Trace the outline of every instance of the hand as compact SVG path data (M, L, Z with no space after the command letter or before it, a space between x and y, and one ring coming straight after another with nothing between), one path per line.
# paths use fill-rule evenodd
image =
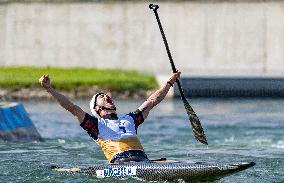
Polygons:
M177 79L180 79L180 76L181 72L177 71L176 73L172 73L172 75L170 77L168 81L172 83L173 85L175 83Z
M48 75L44 75L39 79L39 84L40 82L41 86L48 90L49 89L51 88L50 79Z

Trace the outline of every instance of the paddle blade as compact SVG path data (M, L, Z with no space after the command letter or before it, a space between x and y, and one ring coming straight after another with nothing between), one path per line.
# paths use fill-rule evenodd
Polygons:
M198 117L197 116L192 108L186 100L184 100L184 106L188 115L188 117L191 123L193 132L195 139L199 141L204 144L208 145L208 143L202 127Z

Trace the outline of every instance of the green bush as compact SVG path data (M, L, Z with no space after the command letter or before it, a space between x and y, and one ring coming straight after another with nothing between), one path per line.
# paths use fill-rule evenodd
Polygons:
M53 87L61 90L69 91L75 88L82 87L88 87L96 85L100 88L108 90L122 91L127 90L133 92L139 90L149 90L154 89L157 85L157 83L154 76L140 73L136 71L125 70L111 69L80 68L79 67L73 68L68 68L46 67L42 68L34 67L2 67L0 70L0 87L3 88L17 89L22 88L40 87L38 80L43 74L49 74L51 81Z

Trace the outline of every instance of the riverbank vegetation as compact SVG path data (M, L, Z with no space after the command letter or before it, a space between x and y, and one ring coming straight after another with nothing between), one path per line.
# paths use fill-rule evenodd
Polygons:
M0 67L0 88L5 89L12 91L16 91L25 88L31 89L36 88L41 88L37 80L44 74L49 74L51 81L53 87L59 90L69 92L81 93L84 95L95 92L94 90L101 91L110 91L119 94L126 93L130 96L138 92L144 91L144 92L152 90L157 87L157 81L153 75L145 74L130 70L108 69L84 68L76 67L78 68L69 68L47 67L42 68L38 67Z
M95 3L105 3L128 2L150 2L146 0L0 0L0 3L79 3L83 3L85 2L90 3L94 2ZM171 0L156 0L156 2L160 2L169 1ZM187 1L185 0L176 0L179 1Z

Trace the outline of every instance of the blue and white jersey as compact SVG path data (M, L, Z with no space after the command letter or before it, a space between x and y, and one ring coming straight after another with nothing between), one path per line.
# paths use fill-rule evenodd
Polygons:
M127 114L122 116L117 119L109 119L97 118L93 116L91 116L87 113L86 112L84 120L80 125L81 127L86 130L91 137L95 140L99 138L107 140L117 140L123 138L132 137L137 135L137 130L138 126L144 122L144 119L141 111L137 109L136 111Z
M98 132L99 130L98 138L105 139L114 140L118 140L122 138L135 137L137 136L136 126L133 118L129 115L123 115L116 120L99 118L98 121Z
M139 125L143 123L144 119L141 110L136 110L136 111L122 116L117 119L110 119L98 118L91 116L86 112L84 120L80 125L84 129L88 132L88 133L101 147L105 155L110 162L115 155L125 151L132 150L144 150L140 142L137 137L137 129Z

